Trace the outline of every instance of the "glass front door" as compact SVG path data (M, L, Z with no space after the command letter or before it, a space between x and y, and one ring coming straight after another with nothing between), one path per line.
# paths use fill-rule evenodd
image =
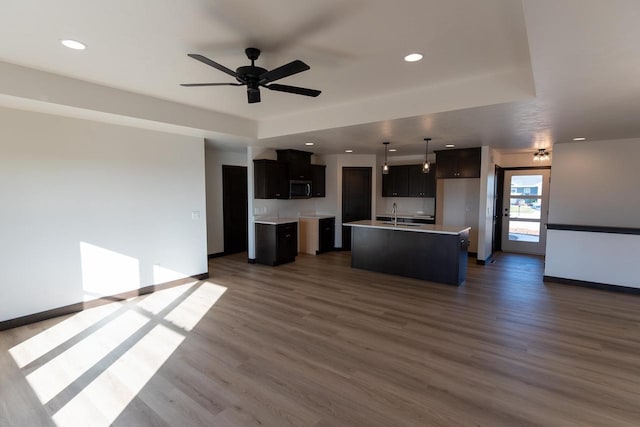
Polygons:
M546 243L546 225L548 212L549 186L550 169L530 169L526 170L506 170L505 175L503 209L502 250L506 251L544 255Z

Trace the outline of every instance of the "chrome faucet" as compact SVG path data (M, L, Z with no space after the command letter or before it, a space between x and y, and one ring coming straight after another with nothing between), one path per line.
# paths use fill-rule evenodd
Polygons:
M397 206L395 202L394 201L392 209L393 219L393 225L396 226L397 226Z

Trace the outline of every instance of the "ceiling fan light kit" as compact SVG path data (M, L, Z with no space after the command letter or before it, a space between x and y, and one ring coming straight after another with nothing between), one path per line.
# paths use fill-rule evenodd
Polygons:
M544 148L540 148L533 156L533 160L537 162L546 161L550 160L550 156L548 152Z
M322 92L318 90L273 83L273 82L310 69L308 65L302 61L296 60L279 67L272 70L267 70L261 67L255 66L255 61L259 58L261 51L256 48L250 47L244 50L247 57L251 62L251 65L239 67L234 71L200 54L188 54L188 56L227 74L235 78L238 83L198 83L180 84L184 87L217 86L247 86L247 95L248 103L257 103L261 101L260 90L260 86L270 90L312 97L316 97Z

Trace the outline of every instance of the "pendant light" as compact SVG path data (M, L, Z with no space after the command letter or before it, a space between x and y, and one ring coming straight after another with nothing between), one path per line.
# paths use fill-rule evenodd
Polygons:
M544 148L540 148L533 156L533 160L536 162L546 161L550 159L549 153Z
M387 154L389 142L383 142L383 143L385 147L385 158L383 167L382 172L384 175L389 174L389 167L387 161Z
M425 159L422 168L422 172L426 174L430 172L430 165L428 161L428 145L431 138L424 138L425 142L426 140Z

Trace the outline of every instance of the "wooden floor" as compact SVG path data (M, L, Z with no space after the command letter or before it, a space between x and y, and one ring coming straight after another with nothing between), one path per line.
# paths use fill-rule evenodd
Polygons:
M66 425L191 426L624 426L640 426L640 297L542 282L543 259L536 257L500 253L495 263L481 267L470 261L466 285L455 287L351 269L349 252L336 252L319 256L299 255L295 263L274 268L247 264L245 253L211 260L209 280L163 292L167 299L141 297L92 314L86 312L0 333L0 426Z

